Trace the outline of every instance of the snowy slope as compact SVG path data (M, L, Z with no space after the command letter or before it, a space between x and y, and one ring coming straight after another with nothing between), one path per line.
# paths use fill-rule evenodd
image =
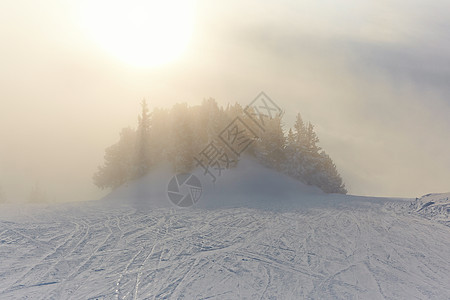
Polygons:
M197 207L186 209L178 209L171 205L165 194L165 187L172 173L163 168L146 178L117 190L101 201L75 204L24 207L2 206L0 213L0 299L168 299L450 299L450 227L411 210L414 200L384 199L324 194L317 190L280 176L249 161L241 169L230 170L213 185L203 180L205 192Z
M450 227L450 193L446 194L429 194L417 199L412 203L410 207L413 211L422 216L426 218L434 220L442 223Z
M382 203L386 199L326 194L316 187L306 185L288 176L265 167L250 158L246 157L240 161L237 167L232 169L223 171L222 175L214 183L209 176L204 174L200 168L191 172L198 177L202 183L203 191L201 198L195 207L208 209L242 207L275 210L287 210L323 206L335 206L342 202L355 201L354 205L364 204L368 200ZM102 201L109 203L126 203L141 209L150 209L168 207L175 207L170 201L167 195L167 185L175 174L168 165L162 165L145 177L121 187L107 195ZM365 200L360 202L357 200Z

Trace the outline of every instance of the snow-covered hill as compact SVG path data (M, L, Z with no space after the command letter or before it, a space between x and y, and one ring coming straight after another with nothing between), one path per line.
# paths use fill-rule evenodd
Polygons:
M324 206L336 206L343 202L353 201L355 205L369 201L375 201L381 203L387 199L340 195L336 194L326 194L316 187L306 185L288 176L271 169L264 167L251 158L247 157L240 161L237 167L229 170L224 170L214 183L209 175L204 175L203 169L197 169L191 172L200 179L203 189L202 195L195 207L205 209L227 208L240 207L255 208L267 210L288 210ZM112 192L103 199L107 203L126 203L141 209L147 209L176 207L169 199L167 193L167 187L170 180L175 174L168 165L162 165L145 177L121 187Z
M167 199L166 188L172 174L163 167L143 179L116 190L101 201L48 206L2 206L0 213L0 299L207 299L450 299L450 228L432 218L426 218L420 214L448 196L434 195L420 200L386 199L326 194L248 161L235 170L229 170L213 184L199 174L205 192L196 206L188 209L177 208Z

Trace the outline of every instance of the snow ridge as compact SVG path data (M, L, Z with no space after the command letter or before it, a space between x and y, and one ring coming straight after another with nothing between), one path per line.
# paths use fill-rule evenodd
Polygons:
M443 194L428 194L416 199L415 201L410 204L410 209L421 216L426 218L432 220L436 221L450 227L450 193Z

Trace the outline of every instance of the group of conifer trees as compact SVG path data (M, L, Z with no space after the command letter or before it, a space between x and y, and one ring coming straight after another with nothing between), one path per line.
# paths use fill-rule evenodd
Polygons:
M136 129L124 128L120 133L119 141L105 150L105 161L98 169L93 178L96 185L101 188L116 188L127 182L142 177L158 164L162 162L170 162L175 172L188 172L196 167L195 157L201 152L208 143L217 139L219 135L237 116L256 133L257 137L249 136L253 141L247 149L245 153L254 157L262 164L294 178L306 184L316 186L328 193L347 193L346 189L333 161L318 145L319 140L311 123L304 123L300 114L297 115L294 127L286 132L283 128L282 117L278 116L265 120L264 131L260 130L250 119L239 104L229 105L225 108L219 107L214 99L208 99L203 101L201 105L190 107L184 103L175 105L170 109L161 109L157 108L150 112L146 102L142 102L142 109L138 119L138 125ZM239 162L236 158L234 165Z

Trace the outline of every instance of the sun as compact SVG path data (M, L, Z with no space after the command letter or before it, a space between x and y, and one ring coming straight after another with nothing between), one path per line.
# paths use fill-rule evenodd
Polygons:
M151 67L166 64L178 58L185 50L191 37L193 29L195 4L195 0L165 0L161 1L149 0L88 0L82 4L82 24L94 41L102 48L118 59L130 65L137 67Z

